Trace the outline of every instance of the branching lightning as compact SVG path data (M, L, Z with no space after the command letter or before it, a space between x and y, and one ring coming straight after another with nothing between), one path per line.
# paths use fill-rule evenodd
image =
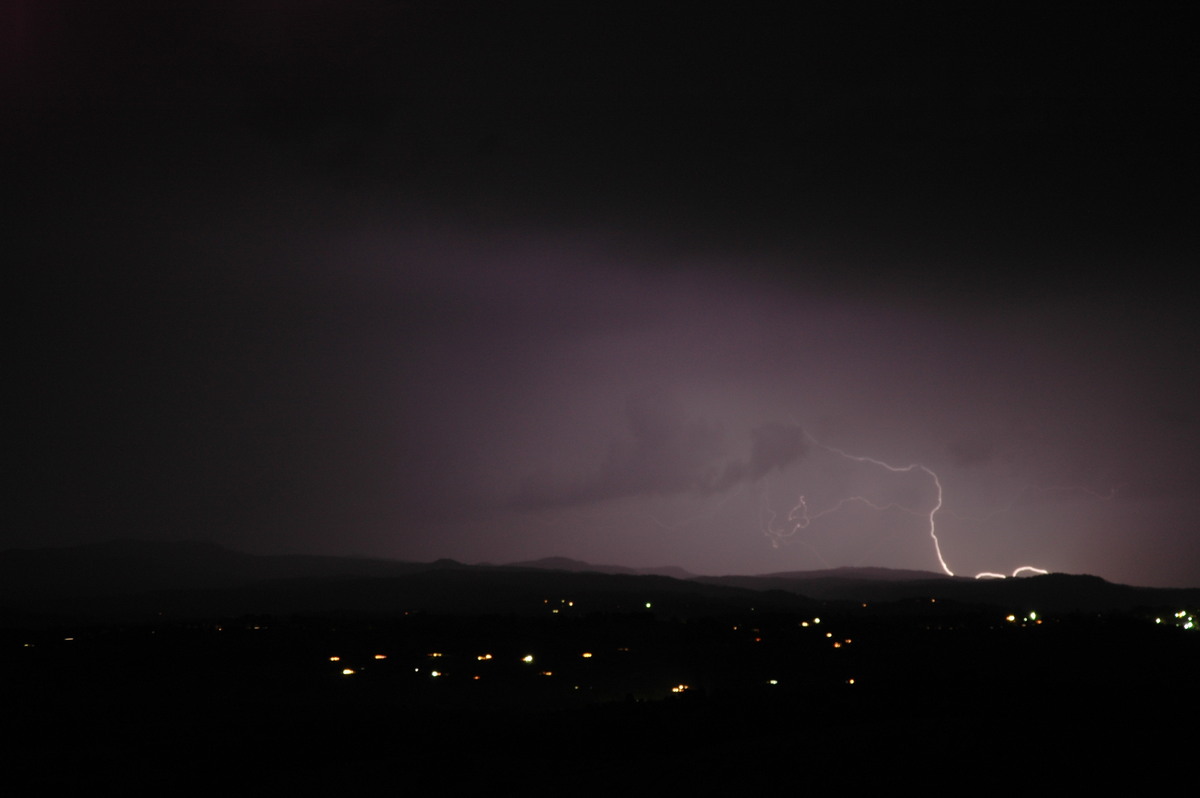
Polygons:
M816 445L849 460L873 464L895 473L905 473L917 470L925 473L932 479L936 489L936 502L926 515L929 523L929 533L933 542L935 554L942 569L947 575L954 575L943 557L937 535L936 516L943 503L943 491L941 483L936 474L926 466L915 463L900 468L870 457L851 455L837 448L821 444L805 431L805 436ZM849 503L861 503L878 510L897 508L914 514L918 511L897 504L879 505L862 496L854 496L843 499L833 506L814 514L809 514L808 507L802 494L797 503L789 512L787 517L792 529L785 531L775 531L772 524L768 524L768 534L774 537L790 537L800 530L808 527L811 522L823 516L836 512Z
M858 495L842 498L830 507L817 511L811 510L803 494L786 515L786 524L780 524L777 515L765 507L764 534L771 538L773 545L778 546L786 539L793 538L820 518L836 513L849 504L861 504L879 511L898 510L927 519L928 531L940 569L948 576L956 576L944 557L938 535L937 522L938 514L943 511L944 501L943 485L937 474L924 464L915 462L905 466L898 466L870 457L850 454L838 448L821 443L805 431L805 436L812 444L847 460L873 465L894 473L920 472L928 476L936 491L932 505L928 510L911 508L894 502L883 504L877 503L864 496ZM1028 574L1047 574L1047 570L1031 565L1023 565L1012 571L1012 577ZM1005 579L1008 575L985 571L975 575L975 579ZM1020 494L1003 507L988 516L1010 509ZM1101 498L1112 498L1086 489L1078 489ZM1054 488L1049 490L1068 490L1065 488ZM1020 493L1034 488L1026 487Z

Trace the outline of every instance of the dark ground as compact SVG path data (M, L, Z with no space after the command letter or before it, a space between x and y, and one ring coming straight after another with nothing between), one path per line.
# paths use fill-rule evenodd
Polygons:
M642 613L577 613L571 608L541 615L322 614L3 630L3 721L12 737L6 779L31 787L98 787L243 790L410 786L429 777L453 794L484 791L533 794L639 794L845 787L1015 785L1031 781L1167 784L1184 764L1188 721L1198 708L1194 685L1200 636L1137 614L1048 617L1039 624L967 607L906 602L865 608L831 607L818 625L799 612L671 617Z

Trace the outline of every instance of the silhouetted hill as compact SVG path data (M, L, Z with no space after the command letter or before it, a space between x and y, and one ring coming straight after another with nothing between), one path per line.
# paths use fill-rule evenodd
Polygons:
M511 567L531 568L575 572L591 572L613 574L654 575L665 576L677 579L693 579L695 575L679 567L671 566L638 569L613 565L593 565L586 562L564 557L549 557L535 560L510 563Z
M1036 752L1079 742L1145 777L1144 756L1128 757L1131 733L1154 755L1178 744L1178 718L1195 715L1194 681L1200 635L1143 613L1073 612L1081 607L1196 606L1200 592L1147 590L1062 574L988 582L872 569L687 580L663 576L536 567L466 565L452 560L421 564L330 558L259 558L204 544L145 544L129 541L78 549L0 554L4 575L43 579L31 596L8 590L0 606L0 697L13 749L7 784L90 787L129 779L176 792L180 780L212 779L211 789L227 789L231 773L253 773L263 788L339 789L349 783L391 788L400 781L437 783L453 794L483 793L502 783L549 785L546 794L670 793L737 794L763 763L783 763L752 786L767 791L786 781L801 750L817 776L801 775L806 785L841 790L867 751L880 790L934 749L985 774L1015 739ZM665 775L649 787L628 780L653 765ZM800 589L843 597L834 601L805 598ZM472 768L462 768L463 750L471 751Z
M0 604L9 620L18 617L121 619L313 612L390 613L419 612L548 614L552 612L646 612L648 603L656 613L684 616L742 611L752 605L794 610L812 603L792 593L766 592L652 575L512 566L473 566L446 559L427 564L331 557L271 557L242 554L208 543L153 543L121 541L66 549L14 550L0 553Z
M259 556L234 551L212 543L193 541L168 542L137 540L121 540L62 548L12 549L0 552L0 602L14 599L97 596L173 588L226 588L267 579L310 577L397 575L431 567L381 559L304 555Z
M1086 575L1052 574L1006 579L982 580L918 572L890 571L886 569L834 569L836 570L753 576L696 577L697 581L754 589L787 591L826 601L863 602L885 602L935 598L968 604L992 606L1009 610L1036 609L1058 612L1093 612L1126 611L1139 607L1162 606L1194 606L1200 599L1200 589L1143 588L1110 583L1098 577Z
M945 574L930 571L876 567L839 567L840 568L804 571L780 572L761 575L765 578L796 579L817 578L841 578L849 580L857 579L875 581L913 581L955 579Z
M39 617L133 618L155 613L177 616L305 612L395 613L408 611L465 613L644 612L649 601L655 613L684 617L742 612L753 606L766 610L798 610L822 602L900 602L931 599L1015 611L1092 612L1126 611L1139 607L1195 606L1200 603L1200 590L1151 589L1112 584L1097 577L1059 574L1000 580L974 580L926 572L868 568L782 573L761 576L677 577L555 558L505 566L469 565L452 560L421 563L329 556L262 556L239 553L211 543L124 541L57 549L11 550L0 553L0 606L9 624Z

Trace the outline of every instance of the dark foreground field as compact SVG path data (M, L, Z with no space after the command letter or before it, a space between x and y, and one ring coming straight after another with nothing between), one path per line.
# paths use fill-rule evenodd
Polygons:
M562 598L539 614L323 613L62 625L9 622L2 639L4 726L10 737L4 778L28 788L119 786L150 791L220 791L405 789L428 783L450 794L651 794L879 787L1129 783L1144 786L1172 783L1194 753L1200 635L1137 613L1032 617L918 599L862 607L840 604L816 611L747 609L673 616L651 610L583 613Z

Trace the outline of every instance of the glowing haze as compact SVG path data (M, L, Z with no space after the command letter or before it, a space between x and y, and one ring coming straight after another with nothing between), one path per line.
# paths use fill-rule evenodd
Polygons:
M1180 24L1124 20L1145 34L1146 50L1121 63L1102 31L1075 42L1068 19L1031 43L1023 20L947 18L932 27L895 4L867 19L688 18L642 12L636 25L614 11L503 12L466 4L376 2L349 12L315 2L282 18L273 3L238 3L198 25L155 3L126 16L52 14L55 3L14 5L3 97L21 123L4 132L19 203L15 260L25 264L18 520L5 528L5 546L55 545L116 537L208 538L242 549L504 562L554 555L631 566L678 565L698 573L748 573L865 565L1000 577L1046 568L1148 585L1200 585L1200 509L1193 486L1200 461L1195 311L1176 273L1195 262L1194 158L1170 58L1189 49Z

